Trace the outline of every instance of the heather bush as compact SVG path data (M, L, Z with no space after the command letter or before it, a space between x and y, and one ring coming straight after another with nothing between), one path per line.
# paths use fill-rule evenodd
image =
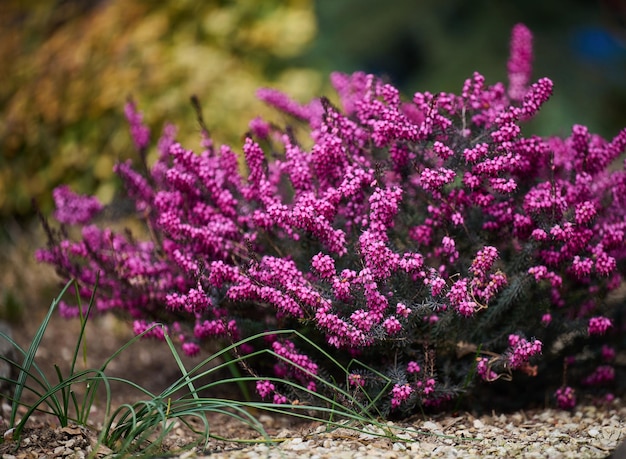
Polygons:
M289 126L282 128L255 118L243 144L244 165L230 146L214 146L203 123L202 151L199 155L177 143L173 126L166 127L158 143L158 159L151 165L146 160L150 135L133 103L125 108L141 161L138 168L126 161L114 167L134 204L146 237L99 227L93 221L103 208L95 198L77 195L64 186L54 192L60 231L46 226L51 241L47 249L38 251L39 260L55 265L64 277L77 277L87 296L100 272L98 310L123 312L132 317L136 333L146 332L155 322L165 323L186 354L198 354L205 342L233 341L257 332L294 328L320 345L351 370L348 377L335 382L366 400L385 390L377 405L384 415L404 415L418 408L442 409L463 394L467 400L501 391L504 381L538 389L525 397L552 395L559 406L572 407L581 388L596 397L610 396L615 383L614 360L621 330L620 307L613 293L621 286L626 254L626 175L618 163L626 145L626 128L608 142L577 124L567 138L544 138L524 134L522 124L535 116L554 90L548 77L531 83L532 37L527 27L518 24L512 31L509 83L488 85L478 72L464 82L460 94L419 92L406 102L392 85L370 74L332 74L331 80L339 95L341 108L324 98L301 106L277 91L262 88L259 98L310 127L312 146L304 149ZM247 369L260 378L256 388L260 396L282 403L304 398L268 380L275 377L293 380L315 392L315 377L336 378L320 355L300 340L280 335L254 345L271 348L282 360L258 362ZM76 241L67 236L66 226L79 225L82 236ZM61 310L67 317L76 314L76 307L63 303ZM162 339L158 326L151 335ZM252 352L252 345L237 352Z

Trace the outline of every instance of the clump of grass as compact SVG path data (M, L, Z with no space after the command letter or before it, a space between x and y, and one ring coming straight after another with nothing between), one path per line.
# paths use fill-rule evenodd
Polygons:
M211 439L238 442L274 442L254 413L267 412L308 421L324 422L329 430L337 427L350 428L372 434L371 425L381 428L382 435L394 437L395 433L378 420L381 416L376 407L380 397L389 390L391 379L381 374L380 378L387 382L381 386L380 396L373 399L358 386L352 391L344 390L339 382L322 376L265 347L242 356L238 349L273 335L296 338L307 344L337 369L334 375L343 374L347 380L358 366L364 371L373 371L354 359L346 368L313 341L295 330L283 330L260 333L224 347L190 369L186 368L165 326L157 324L128 341L112 354L99 368L77 370L81 357L86 366L87 350L85 340L85 329L93 308L96 288L87 307L80 307L80 329L67 375L58 366L54 366L56 380L49 378L36 361L36 355L52 316L62 298L75 282L70 280L53 301L28 348L23 348L6 333L0 332L0 337L9 341L22 358L14 359L4 356L3 360L17 369L17 377L1 378L16 388L9 399L12 407L9 426L17 447L26 425L35 412L54 416L62 428L74 423L87 427L94 403L103 403L105 416L97 442L109 448L117 455L132 454L151 454L162 451L164 442L176 426L183 424L195 435L195 441L188 444L189 448L200 445L207 447ZM182 374L176 381L159 393L154 393L128 379L107 375L107 366L141 338L154 331L155 327L161 327L173 360ZM286 395L282 403L251 400L242 392L243 400L209 397L221 386L232 384L246 386L261 381L268 381ZM249 361L269 357L276 358L294 371L300 372L316 384L316 391L297 383L293 379L259 378L250 368ZM211 416L215 414L226 415L240 422L258 435L257 439L224 438L212 430ZM113 408L114 384L126 384L141 393L140 400ZM244 368L246 372L230 372L231 377L214 378L234 366ZM18 416L20 405L28 408L22 416ZM100 387L105 389L103 400L98 397ZM36 401L27 401L27 394L34 395Z
M27 422L36 410L54 416L63 428L72 422L85 425L96 396L99 384L103 383L107 389L107 395L110 396L108 381L104 372L109 363L118 355L121 349L108 359L101 367L96 369L78 370L76 366L82 346L84 359L86 359L86 348L84 344L85 327L92 309L95 289L86 311L80 301L80 296L76 288L81 325L79 334L70 363L69 373L65 376L58 365L54 366L57 381L51 380L35 361L37 352L52 316L63 296L75 282L71 279L53 301L46 315L37 330L28 348L24 349L6 333L0 332L0 336L11 343L21 363L6 356L0 357L15 369L16 379L6 378L5 381L15 389L11 398L11 413L9 421L9 428L14 430L14 437L19 438ZM27 392L36 397L36 401L26 404L24 397ZM27 412L18 421L18 410L20 406L27 406ZM83 395L79 398L75 389L79 385L86 389Z

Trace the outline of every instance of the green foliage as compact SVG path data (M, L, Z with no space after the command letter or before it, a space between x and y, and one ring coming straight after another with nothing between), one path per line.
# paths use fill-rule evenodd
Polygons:
M305 48L316 32L316 23L310 0L268 1L259 6L257 2L219 2L116 0L101 2L64 2L61 6L50 0L26 2L3 1L2 27L0 31L0 60L3 64L3 82L0 92L3 115L0 124L0 217L32 215L31 199L36 198L44 210L50 209L50 189L61 183L69 183L83 192L95 193L104 201L110 201L116 188L112 167L116 160L127 157L129 142L121 110L127 98L134 94L151 112L150 124L156 134L166 119L185 119L193 126L193 110L188 100L195 93L203 102L209 126L219 133L218 140L231 142L241 137L246 125L241 122L267 112L254 96L256 87L272 84L306 100L320 91L321 79L312 69L290 65L290 60ZM179 133L182 139L196 139L194 130Z

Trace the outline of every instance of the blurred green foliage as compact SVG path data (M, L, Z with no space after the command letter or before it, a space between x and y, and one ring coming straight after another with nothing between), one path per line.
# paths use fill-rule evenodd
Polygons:
M0 217L32 217L31 199L35 198L45 212L50 211L50 189L61 183L68 183L75 191L95 194L105 202L113 198L117 185L112 169L114 161L134 155L123 113L124 102L131 96L136 99L155 138L166 120L179 126L179 140L191 146L199 144L198 128L189 98L194 94L200 99L206 120L216 141L239 143L249 120L268 111L255 97L257 87L267 85L281 89L305 102L318 93L324 80L319 73L304 66L294 66L290 60L305 49L316 33L316 21L310 0L218 1L171 0L159 2L136 0L3 0L0 10L0 62L2 69L0 135Z

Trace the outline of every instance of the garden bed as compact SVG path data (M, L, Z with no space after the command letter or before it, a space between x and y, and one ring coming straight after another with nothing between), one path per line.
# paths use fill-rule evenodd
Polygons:
M373 425L364 427L369 433L345 428L331 429L320 423L304 423L287 417L256 413L274 444L213 441L187 449L201 438L181 425L175 427L163 446L163 453L176 455L181 458L204 457L219 458L270 457L327 458L346 457L457 457L598 458L607 457L626 435L626 404L619 398L608 405L602 406L583 404L572 411L538 408L507 413L473 414L466 412L446 413L430 416L417 415L401 422L387 423L388 433ZM33 417L24 433L19 449L8 435L0 448L2 458L69 457L86 457L96 447L98 431L104 411L103 400L96 402L91 414L89 427L74 426L61 427L55 419L38 414ZM142 341L114 361L110 373L129 378L151 391L158 391L179 376L164 342ZM55 364L64 367L75 346L79 323L53 316L36 359L41 368L52 369ZM89 323L87 329L88 365L96 365L111 354L130 338L130 327L109 316ZM262 440L257 433L229 417L217 414L210 417L212 434L235 440ZM137 400L137 393L121 385L113 393L115 405ZM14 330L18 343L26 345L38 322L32 321ZM101 445L96 457L104 457L112 451ZM6 404L4 408L5 420L8 414ZM1 430L6 433L6 423Z

